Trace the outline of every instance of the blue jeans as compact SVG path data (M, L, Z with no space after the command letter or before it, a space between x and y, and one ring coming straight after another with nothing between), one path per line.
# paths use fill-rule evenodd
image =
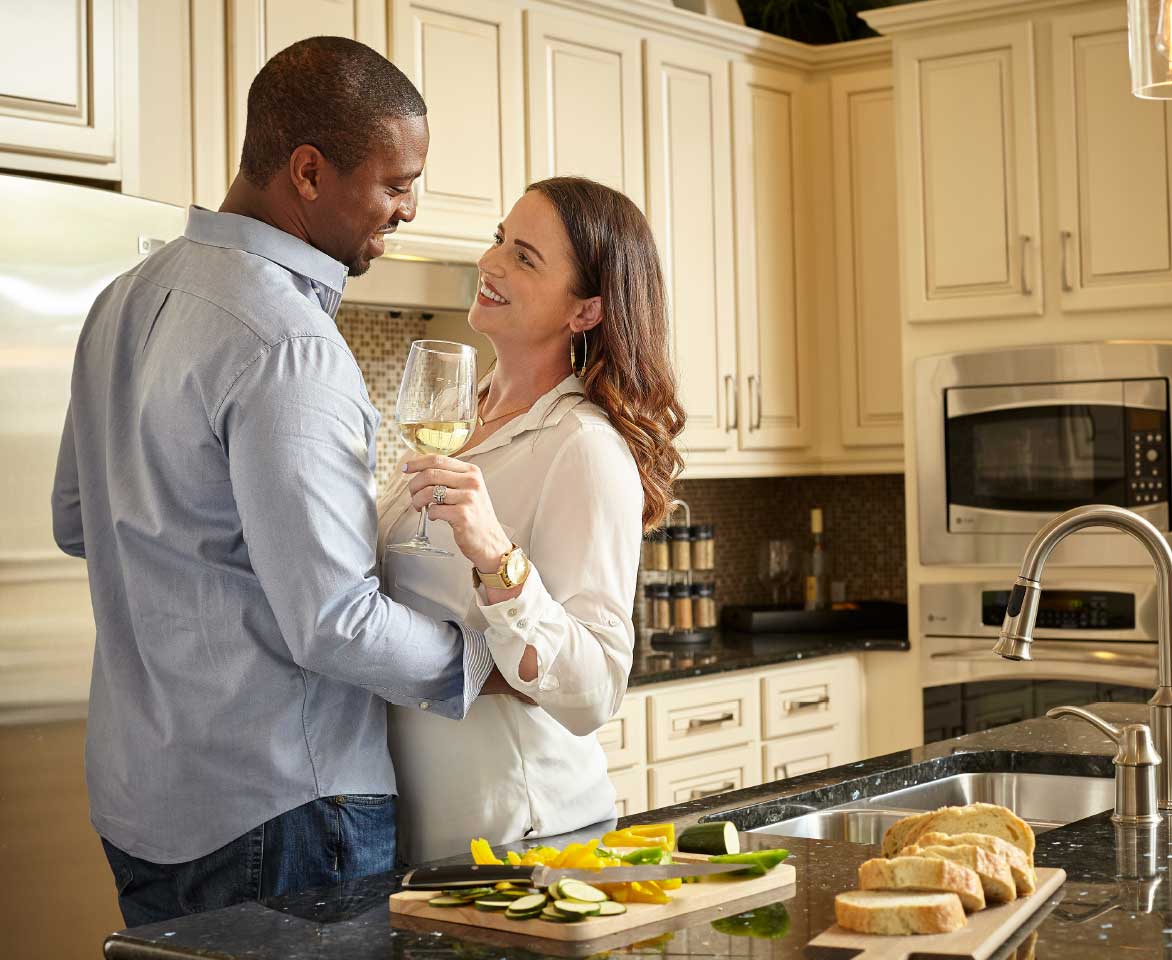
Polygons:
M248 900L258 900L314 887L328 886L394 869L396 848L396 798L392 795L346 795L317 799L271 819L206 856L185 863L157 864L131 856L103 839L102 843L116 882L121 912L128 927L166 921L175 917L215 909Z

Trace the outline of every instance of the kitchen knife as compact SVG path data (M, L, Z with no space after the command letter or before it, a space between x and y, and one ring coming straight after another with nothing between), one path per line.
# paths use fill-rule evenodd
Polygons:
M693 877L750 870L752 864L695 862L666 865L642 865L592 869L558 869L539 865L533 866L462 864L422 867L409 871L402 880L402 888L408 890L440 890L493 885L505 881L545 889L560 880L570 879L593 883L609 883Z

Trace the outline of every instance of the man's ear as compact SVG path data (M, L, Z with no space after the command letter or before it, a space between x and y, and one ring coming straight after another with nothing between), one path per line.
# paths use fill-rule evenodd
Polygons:
M582 301L577 312L570 320L570 327L572 332L577 333L592 329L603 320L602 298L597 296Z
M288 172L292 185L304 201L316 200L320 192L322 175L327 161L317 148L309 144L301 144L291 153L288 165Z

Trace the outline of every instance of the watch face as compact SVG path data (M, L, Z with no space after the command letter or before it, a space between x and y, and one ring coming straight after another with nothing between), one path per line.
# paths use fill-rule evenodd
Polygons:
M508 579L515 584L519 582L523 576L526 570L527 560L522 550L519 547L511 552L508 559L505 572Z

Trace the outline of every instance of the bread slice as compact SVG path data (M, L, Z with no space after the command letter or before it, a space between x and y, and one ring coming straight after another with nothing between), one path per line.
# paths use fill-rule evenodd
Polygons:
M970 845L979 847L991 853L1004 856L1008 863L1015 884L1018 897L1027 896L1036 891L1036 877L1033 867L1021 849L998 837L975 833L963 833L952 835L941 833L926 833L917 838L920 846L947 846Z
M896 893L876 891L850 891L836 895L835 910L837 922L844 929L863 934L897 935L946 933L965 927L967 920L958 896L951 893Z
M885 834L882 846L883 856L893 857L904 847L920 843L920 837L931 832L949 834L972 833L985 834L1002 838L1022 850L1032 868L1035 840L1032 828L1005 807L986 803L976 803L965 806L945 807L929 813L914 815L896 822Z
M980 879L976 872L963 865L947 860L924 857L901 857L894 859L875 858L864 862L859 869L859 885L862 890L873 890L956 893L966 911L972 912L985 908L985 899Z
M900 851L899 858L916 856L947 860L958 863L974 871L979 877L987 902L998 903L1010 902L1016 898L1016 885L1007 860L1003 854L990 852L973 844L934 846L911 846Z

